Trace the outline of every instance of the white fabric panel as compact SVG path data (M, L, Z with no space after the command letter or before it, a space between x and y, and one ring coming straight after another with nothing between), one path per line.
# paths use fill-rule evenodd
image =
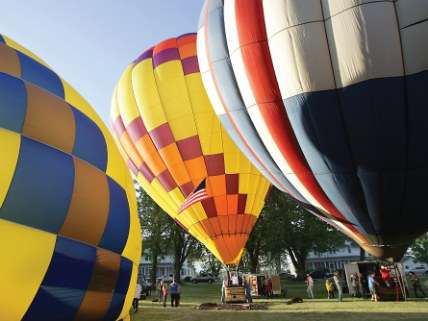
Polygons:
M404 61L406 74L413 74L421 71L428 70L428 21L423 22L406 28L401 31Z
M224 12L225 30L229 52L230 56L234 51L240 47L239 40L236 23L235 16L236 18L235 4L235 0L224 0Z
M205 32L205 27L203 27L198 31L197 36L197 55L199 67L200 72L203 73L209 71L209 65L207 53L206 49Z
M302 183L293 171L287 161L284 157L281 152L278 148L276 143L270 133L262 116L260 112L260 107L257 105L248 108L248 112L256 128L259 135L262 139L266 148L276 163L288 180L303 197L312 205L326 212L328 211L319 204L319 203L311 194Z
M365 5L369 3L375 2L379 2L379 0L322 0L322 4L324 16L325 20L348 9L362 5L364 6ZM382 2L392 2L396 0L394 0L385 0Z
M398 0L396 3L397 14L398 16L400 28L402 28L412 24L423 20L428 18L428 0Z
M403 66L401 52L401 46L394 4L389 2L378 2L367 5L360 6L341 12L330 19L326 21L326 28L337 87L344 87L369 79L386 77L403 76Z
M321 4L319 0L274 0L276 1L268 0L263 0L263 8L265 19L266 29L268 36L274 35L276 33L281 31L285 28L313 21L322 21L323 19Z
M206 49L205 28L206 27L202 27L198 32L197 41L197 54L200 71L203 83L208 96L216 114L221 115L227 113L220 98L218 95L217 89L213 79L209 64L208 58L208 54Z
M269 39L269 46L277 80L280 88L283 99L305 92L333 89L336 87L333 72L331 65L330 55L325 33L324 22L315 22L290 28L276 34L273 38ZM275 19L273 16L268 19Z

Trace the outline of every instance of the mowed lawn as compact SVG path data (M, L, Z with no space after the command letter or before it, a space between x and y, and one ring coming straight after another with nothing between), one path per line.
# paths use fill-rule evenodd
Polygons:
M399 320L416 321L428 321L428 300L410 300L406 302L372 302L367 300L355 299L345 296L343 303L336 300L326 300L323 282L315 280L315 287L316 300L307 300L304 283L300 282L288 281L284 283L287 289L287 298L273 299L269 300L263 299L255 300L256 303L267 303L268 310L250 311L230 311L196 310L197 306L202 303L219 303L221 284L184 284L182 288L182 300L180 308L171 308L168 304L166 308L157 302L152 302L151 298L140 302L140 311L133 315L132 321L245 321L272 321L277 320L300 321L363 321L367 320L382 321L394 321ZM290 305L284 304L289 297L303 297L304 303Z

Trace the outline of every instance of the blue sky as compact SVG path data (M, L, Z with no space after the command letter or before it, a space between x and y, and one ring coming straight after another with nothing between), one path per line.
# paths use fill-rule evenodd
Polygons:
M38 0L14 1L10 0L1 2L0 25L0 32L12 38L38 55L45 61L62 77L72 84L92 105L107 123L109 120L110 100L113 89L125 67L142 52L147 48L167 38L190 32L196 32L199 16L204 0L58 0Z

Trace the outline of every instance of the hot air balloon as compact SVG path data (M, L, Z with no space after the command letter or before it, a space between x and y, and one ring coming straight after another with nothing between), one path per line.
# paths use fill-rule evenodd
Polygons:
M424 130L428 125L428 114L425 107L428 97L428 46L426 40L428 33L428 8L425 1L320 1L280 0L276 1L206 0L201 16L198 37L198 57L204 84L217 115L234 141L262 173L277 187L286 192L311 211L350 236L371 254L381 258L399 259L413 239L428 230L428 217L425 213L425 204L428 152L424 140Z
M218 120L209 101L202 83L196 55L196 34L188 34L166 40L149 49L128 66L121 78L113 95L112 110L112 121L118 144L134 176L147 193L183 228L206 246L223 264L234 265L238 263L249 235L263 206L270 184L251 164L230 139ZM188 208L182 205L187 202Z
M117 320L127 317L134 295L141 250L141 236L132 179L107 128L86 101L67 83L33 54L5 36L0 36L0 224L1 245L0 284L1 320L42 320L46 321L89 320Z

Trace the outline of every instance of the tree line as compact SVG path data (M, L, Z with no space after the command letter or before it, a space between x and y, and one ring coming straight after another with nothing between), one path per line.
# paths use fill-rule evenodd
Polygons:
M240 270L257 273L263 268L269 268L277 273L281 272L285 258L289 256L299 278L303 278L306 271L306 260L310 252L321 253L328 251L333 251L343 246L347 237L313 215L309 213L284 193L276 189L272 188L265 205L247 243L240 265ZM138 206L143 233L145 254L149 255L151 263L151 273L150 278L153 285L156 281L156 272L160 257L167 254L173 256L174 266L174 271L177 281L180 281L180 272L185 261L197 260L201 262L205 271L217 275L221 271L222 265L204 246L191 236L175 221L162 210L139 186L137 192ZM415 255L419 261L428 263L428 236L426 235L414 243L412 248ZM359 259L364 259L365 253L361 250Z

